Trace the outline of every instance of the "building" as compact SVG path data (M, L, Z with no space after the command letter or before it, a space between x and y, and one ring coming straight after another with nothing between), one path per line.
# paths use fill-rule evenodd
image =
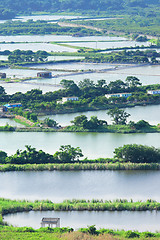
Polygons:
M112 94L106 94L105 96L106 98L115 97L119 97L117 98L122 97L127 98L133 94L131 93L114 93Z
M56 227L60 227L60 218L42 218L41 225L41 227L45 227L46 223L47 224L49 228L50 226L52 228L54 224L55 226Z
M5 112L6 111L9 109L15 108L18 107L22 107L22 104L20 103L8 103L10 104L5 104L3 107Z
M37 77L46 78L52 78L52 73L50 72L38 72L37 75Z
M63 97L61 103L64 103L68 101L78 101L80 99L77 97Z
M160 90L148 90L147 93L152 95L156 94L160 94Z
M0 73L0 78L6 78L6 73Z

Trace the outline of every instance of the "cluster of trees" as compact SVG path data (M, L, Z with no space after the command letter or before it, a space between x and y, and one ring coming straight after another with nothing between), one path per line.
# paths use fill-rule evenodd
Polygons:
M73 147L70 145L62 145L59 150L53 155L44 152L44 151L40 150L38 151L30 146L26 145L26 150L22 151L23 150L17 150L17 151L14 155L8 156L7 155L4 151L0 151L0 163L5 164L3 163L16 164L36 164L57 163L73 163L79 161L83 164L83 160L80 161L80 158L84 156L83 155L82 150L78 147ZM119 147L114 150L114 159L119 162L144 163L160 163L160 150L159 148L151 147L144 145L131 144L127 144L122 147ZM99 162L104 162L104 159L99 160ZM85 164L85 159L84 162Z
M0 152L0 163L19 164L36 164L55 163L68 163L78 161L80 157L83 157L82 150L78 147L75 148L70 145L62 145L58 151L53 155L43 152L45 151L40 150L38 151L30 146L26 145L26 150L23 151L18 149L14 155L8 156L7 155L5 152L1 151Z
M69 35L73 35L77 33L78 33L83 36L92 35L98 35L101 33L100 32L95 30L89 29L87 29L83 27L75 27L77 28L69 27L62 27L55 23L50 23L45 21L39 20L38 21L28 20L27 22L15 21L8 21L2 24L0 24L0 35L31 35L35 34L37 35L42 34L46 34Z
M95 56L89 55L85 57L85 61L90 62L109 62L114 63L115 62L122 63L148 63L150 62L154 64L159 63L159 61L155 58L159 58L160 57L160 53L159 53L155 50L150 50L142 51L138 50L134 51L130 51L122 50L124 51L120 51L116 52L116 51L110 53L100 54L95 54Z
M143 0L111 0L113 1L107 0L102 1L98 0L90 0L86 2L85 0L80 0L82 1L78 2L75 0L47 0L43 1L41 0L37 0L33 2L32 0L24 0L23 2L19 0L14 1L8 0L4 1L0 0L0 6L1 6L7 9L7 8L17 13L18 12L24 12L41 11L45 11L49 12L52 11L54 12L60 10L73 10L71 11L83 10L108 11L122 11L128 10L132 11L131 9L139 8L143 10L151 5L156 6L158 6L159 2L159 0L150 1L148 0L147 1Z
M131 34L142 35L140 34L146 35L159 36L160 34L159 24L160 18L160 12L159 8L155 9L153 5L151 8L143 8L143 10L139 8L140 9L134 8L130 8L126 9L124 13L123 18L119 19L114 19L111 21L106 19L106 20L95 21L91 20L80 22L83 24L92 26L97 27L103 29L104 32L109 31L115 31L122 32L127 34Z
M131 115L124 110L120 109L116 107L117 108L109 109L107 113L112 119L115 124L118 124L125 125L127 121L127 118Z
M82 127L84 129L97 129L101 127L107 126L107 122L103 120L100 120L96 117L98 116L92 116L89 121L88 119L85 115L82 115L75 117L73 121L70 122L72 123L76 126L78 127Z
M141 163L159 163L160 161L160 150L159 148L151 147L143 145L131 144L127 144L122 147L116 148L114 152L115 156L114 157L118 159L123 161L124 162Z
M25 51L17 49L18 50L14 50L14 51L9 53L8 59L9 63L14 63L31 62L42 62L47 61L47 58L49 55L50 54L45 51L42 51L40 50L36 52L34 52L30 50Z
M6 94L3 87L0 88L0 105L7 103L21 102L23 106L23 109L28 109L35 113L44 112L54 112L56 113L61 112L84 111L92 109L105 109L116 104L124 105L131 104L137 104L141 103L156 104L160 102L160 94L154 95L147 94L147 90L156 89L160 88L160 84L142 86L139 79L132 76L128 76L125 81L120 80L112 81L107 85L105 80L99 80L95 83L89 79L85 79L82 81L80 81L78 85L72 80L62 80L61 84L65 88L52 92L48 92L42 95L42 91L38 89L33 89L24 93L18 92L14 94L10 95ZM132 94L129 98L122 97L110 97L108 100L105 96L105 94L110 93L117 93L126 92L131 92ZM75 96L79 97L79 101L68 101L62 104L58 102L64 97L68 97L71 96ZM22 110L22 109L16 108L13 111L20 115Z

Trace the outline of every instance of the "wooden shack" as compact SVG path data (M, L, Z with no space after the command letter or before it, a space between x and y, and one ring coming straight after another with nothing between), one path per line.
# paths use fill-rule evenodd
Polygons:
M52 73L50 72L38 72L37 75L37 77L46 78L52 78Z
M58 227L60 227L60 218L42 218L41 225L41 227L46 227L44 226L49 225L47 226L52 228L53 226Z
M6 78L6 73L0 73L0 78Z

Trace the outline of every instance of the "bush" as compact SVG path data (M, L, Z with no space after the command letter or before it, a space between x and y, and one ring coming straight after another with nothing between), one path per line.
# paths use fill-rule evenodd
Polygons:
M124 161L126 161L136 163L147 163L156 162L160 162L160 149L156 149L155 147L151 147L143 145L131 144L127 144L129 145L125 145L122 147L116 148L114 152L115 154L115 158L121 159Z
M125 238L139 238L140 236L140 234L136 232L134 232L130 230L128 231L126 231L125 234Z

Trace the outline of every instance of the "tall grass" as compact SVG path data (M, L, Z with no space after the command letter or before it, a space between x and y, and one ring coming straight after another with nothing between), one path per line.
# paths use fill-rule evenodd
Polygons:
M51 201L47 200L39 201L37 200L33 202L24 200L20 201L16 200L12 200L1 198L0 199L0 214L3 215L10 213L14 213L18 212L29 211L33 210L34 211L44 211L48 210L61 211L85 211L83 210L90 211L125 211L123 210L132 211L150 211L154 210L159 211L160 209L160 203L153 200L148 200L144 202L139 201L135 202L134 203L131 199L130 201L123 199L117 199L112 201L108 200L102 201L104 200L99 200L95 199L91 200L75 200L77 199L69 200L64 200L63 202L59 203L54 203Z
M160 164L156 163L122 163L118 162L112 163L113 162L105 163L96 163L98 162L86 163L79 162L75 163L55 164L26 164L22 165L18 164L1 164L0 167L0 172L15 171L46 171L44 170L52 171L56 170L61 171L72 171L91 170L138 170L160 170Z

